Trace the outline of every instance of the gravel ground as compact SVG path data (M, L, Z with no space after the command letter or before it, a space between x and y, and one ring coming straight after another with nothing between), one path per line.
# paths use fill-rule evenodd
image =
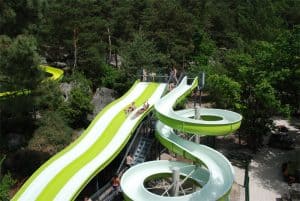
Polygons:
M260 150L254 157L249 167L250 187L250 201L274 201L279 200L283 194L288 192L289 187L287 183L283 181L281 170L281 164L290 160L299 160L300 150L300 128L299 130L300 120L294 120L290 121L284 120L278 118L274 118L275 125L282 125L286 126L289 130L288 134L296 138L296 149L288 151L266 147Z

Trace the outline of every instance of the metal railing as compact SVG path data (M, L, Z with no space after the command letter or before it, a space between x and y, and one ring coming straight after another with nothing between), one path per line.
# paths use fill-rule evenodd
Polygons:
M90 197L91 200L96 201L107 201L112 200L115 196L119 194L119 191L113 190L111 184L111 182L109 182L106 184L98 190L91 196ZM129 154L138 137L141 137L140 133L145 124L147 124L148 121L151 121L152 116L142 122L136 130L134 136L131 141L127 148L123 158L117 170L117 175L121 175L125 169L124 170L124 166L126 159L127 155Z

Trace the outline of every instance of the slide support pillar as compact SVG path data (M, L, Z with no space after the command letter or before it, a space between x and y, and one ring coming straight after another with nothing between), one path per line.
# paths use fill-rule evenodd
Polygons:
M172 179L173 183L172 190L172 196L178 196L180 181L180 173L179 168L175 167L172 170Z
M195 114L194 119L201 119L201 108L199 107L195 107ZM200 144L200 136L199 135L195 135L195 143Z
M200 136L199 135L195 135L195 143L200 144Z

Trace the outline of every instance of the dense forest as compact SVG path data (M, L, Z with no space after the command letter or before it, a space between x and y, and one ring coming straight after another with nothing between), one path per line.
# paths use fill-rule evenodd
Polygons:
M74 129L85 128L89 123L87 116L93 109L91 102L93 92L98 88L103 86L114 89L120 94L124 93L137 78L143 68L158 74L168 74L169 69L174 66L181 72L186 72L189 76L194 77L204 70L207 76L205 90L215 107L233 110L243 115L243 122L239 133L248 143L249 147L255 150L260 146L262 136L272 128L271 118L275 115L300 115L300 3L296 0L254 0L250 1L242 0L129 0L118 1L72 0L0 0L0 92L17 91L21 93L0 97L0 165L6 156L5 168L0 174L0 200L9 200L8 190L15 182L29 176L41 163L70 143L73 138ZM62 81L73 85L67 100L63 97L58 82L43 81L47 74L40 70L39 64L45 63L65 69L65 75ZM14 167L10 164L9 160L14 160ZM22 162L21 158L28 159Z

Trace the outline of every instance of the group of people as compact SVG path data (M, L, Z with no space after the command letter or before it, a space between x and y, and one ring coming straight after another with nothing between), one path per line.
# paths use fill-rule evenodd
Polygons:
M133 102L124 110L125 112L125 113L127 116L137 108L135 104L135 102ZM143 105L143 107L137 111L136 115L138 116L139 115L146 111L149 107L150 106L147 100Z
M146 78L151 77L152 79L152 81L154 81L156 76L156 73L155 72L151 72L148 74L146 69L143 68L142 71L142 80L143 82L147 82L149 80Z
M154 72L147 73L147 71L144 67L142 70L142 81L144 81L144 82L148 81L148 77L151 77L152 79L152 81L154 81L156 76L156 73ZM177 85L178 81L177 74L177 70L175 66L173 66L170 70L170 76L171 80L169 80L173 83L175 84L173 85Z

